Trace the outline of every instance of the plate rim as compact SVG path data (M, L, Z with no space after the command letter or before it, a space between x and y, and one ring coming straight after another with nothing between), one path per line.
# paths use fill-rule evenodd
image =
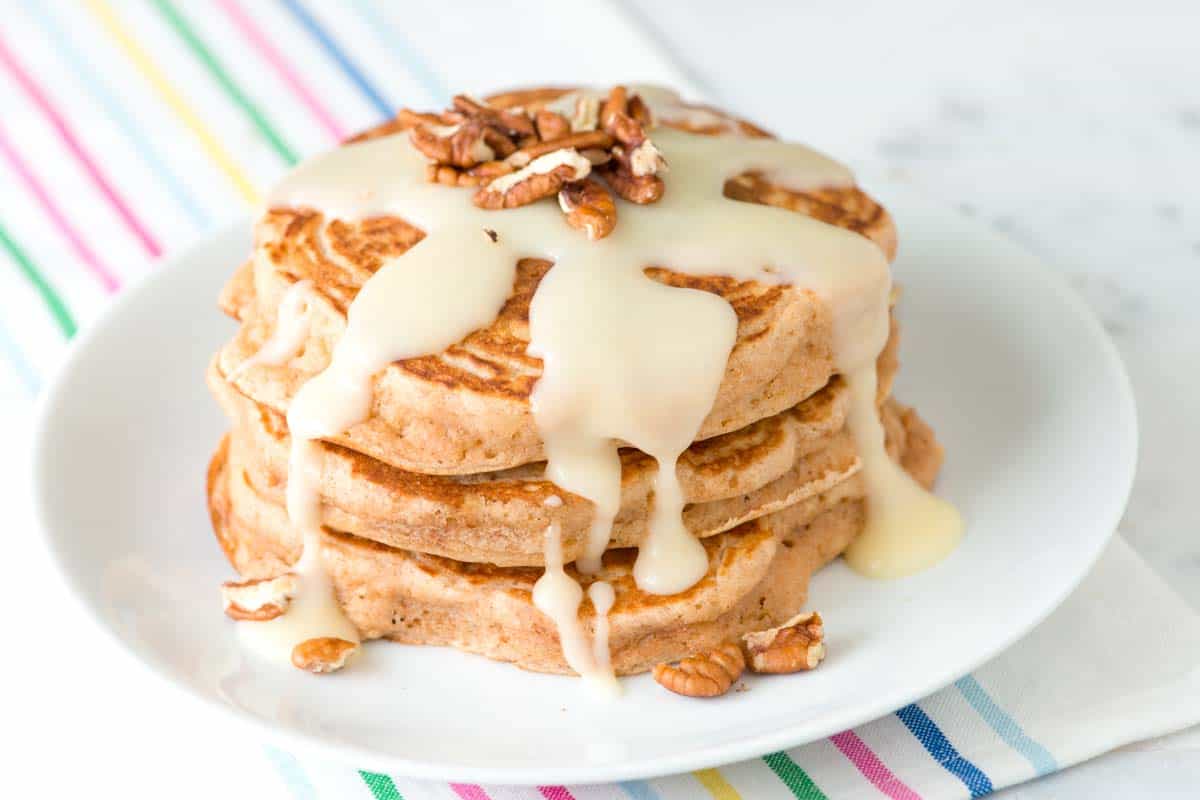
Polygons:
M341 762L354 767L421 779L516 785L595 783L653 778L742 761L805 744L887 715L954 682L1008 648L1053 613L1089 573L1113 536L1132 492L1137 469L1140 437L1133 385L1119 352L1093 311L1058 272L1037 255L949 207L925 196L912 186L888 181L888 190L962 221L975 239L1008 248L1030 266L1039 265L1044 268L1029 271L1053 299L1088 329L1107 370L1112 370L1123 425L1115 431L1120 449L1130 454L1117 483L1123 490L1112 494L1105 514L1107 535L1095 537L1091 550L1081 555L1072 574L1042 611L998 637L994 646L914 685L878 694L826 730L814 731L787 726L734 741L689 750L681 754L593 766L533 767L474 766L448 761L414 760L387 754L360 745L282 728L264 718L227 703L178 679L167 668L146 658L99 614L67 567L50 519L46 447L63 384L94 342L132 304L164 282L205 249L232 237L246 238L252 222L246 217L219 227L179 249L126 288L71 343L36 402L31 441L31 497L38 534L60 581L66 585L72 604L116 647L110 648L154 678L157 685L200 701L188 706L212 719L235 723L242 730L296 752ZM906 203L902 197L892 197L889 204L900 212Z

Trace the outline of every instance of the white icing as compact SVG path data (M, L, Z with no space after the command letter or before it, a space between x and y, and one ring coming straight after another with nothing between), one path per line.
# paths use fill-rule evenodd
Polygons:
M297 355L307 340L310 324L310 305L313 299L312 281L302 280L295 283L285 291L278 305L274 330L270 336L255 353L240 364L230 373L230 378L234 378L255 365L282 365Z
M894 578L914 573L945 558L960 543L964 525L958 511L949 503L927 492L914 479L886 454L882 426L872 423L877 420L875 402L877 377L874 367L864 368L847 378L850 400L847 423L855 438L870 505L868 519L864 529L844 553L847 563L858 572L874 578Z
M346 618L336 600L332 583L317 554L309 565L302 562L295 569L298 578L295 596L284 615L265 621L240 621L237 625L239 640L250 650L269 662L283 666L290 665L292 652L296 645L309 639L328 637L337 638L356 643L360 642L359 632ZM319 553L319 540L306 538L306 551Z
M736 135L742 134L736 121L726 116L707 109L686 106L677 93L668 88L646 84L637 84L629 86L629 94L638 94L650 110L654 123L667 122L699 129L710 129Z
M591 642L577 614L584 594L579 583L564 572L560 524L554 521L547 529L545 536L545 571L535 584L532 594L534 605L555 623L565 661L574 671L594 685L610 691L618 690L608 657L607 636L608 629L607 614L612 605L611 588L606 582L596 582L608 589L597 589L594 594L590 591L596 611L597 638ZM596 597L601 600L597 607ZM600 649L604 654L598 657Z
M595 611L593 642L593 659L598 673L612 676L611 656L609 640L610 630L609 614L615 602L615 590L607 581L595 581L588 588L587 594Z
M320 456L318 443L293 436L292 454L287 491L288 511L291 522L302 534L303 550L300 558L291 569L297 580L294 596L285 614L268 621L242 621L238 623L239 638L249 649L275 664L288 665L295 646L309 639L328 637L359 643L360 638L357 630L344 615L337 601L331 579L324 567L320 553Z

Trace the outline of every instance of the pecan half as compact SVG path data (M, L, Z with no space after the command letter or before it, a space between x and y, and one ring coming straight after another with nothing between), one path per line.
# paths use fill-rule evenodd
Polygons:
M797 615L780 626L759 632L744 634L743 639L753 672L781 674L815 669L825 656L823 621L818 613L810 612Z
M713 697L725 694L746 668L741 648L734 642L726 642L711 652L699 657L685 658L676 664L660 663L653 668L653 676L658 683L674 693L692 697Z
M718 697L730 690L730 686L741 676L746 664L741 648L735 642L726 642L708 654L684 659L676 664L661 663L654 666L654 680L672 692L689 697Z
M557 193L565 184L583 179L591 170L591 163L573 149L558 149L534 160L517 172L497 178L480 188L472 198L477 207L493 210L520 207Z
M222 584L221 591L225 615L236 620L266 621L280 616L286 612L297 589L297 580L295 575L288 573L277 577L239 582L228 581Z
M336 671L344 667L347 660L359 647L356 643L333 637L307 639L294 647L291 656L292 664L298 668L316 674L323 674Z
M598 240L610 234L615 227L617 220L617 211L614 199L605 187L598 182L590 179L567 184L558 194L559 205L565 214L567 223L577 229L585 231L589 239Z

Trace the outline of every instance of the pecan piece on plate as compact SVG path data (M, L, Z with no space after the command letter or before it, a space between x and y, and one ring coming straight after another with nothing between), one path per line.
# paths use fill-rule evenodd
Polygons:
M280 616L286 612L297 589L297 580L294 574L288 573L277 577L237 582L231 581L223 583L221 589L224 611L226 615L235 620L266 621Z
M797 615L780 626L759 632L744 634L743 639L749 659L750 668L753 672L782 674L815 669L825 656L823 620L818 612L808 612Z
M674 693L692 697L713 697L725 694L741 675L745 667L744 657L740 647L734 642L727 642L703 656L686 658L675 664L661 663L654 667L653 676L658 683Z
M316 674L323 674L336 671L344 667L347 660L359 647L356 643L334 637L321 637L306 640L295 646L291 655L291 661L295 667Z

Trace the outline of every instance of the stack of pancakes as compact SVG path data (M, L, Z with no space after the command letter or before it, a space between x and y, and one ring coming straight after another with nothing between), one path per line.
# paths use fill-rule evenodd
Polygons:
M551 263L527 258L515 265L512 293L495 321L442 353L393 363L376 376L370 418L320 443L322 554L340 604L363 637L455 647L539 671L567 672L554 623L534 607L530 591L542 572L545 530L557 521L567 562L580 555L592 518L591 503L545 480L543 447L530 408L530 394L540 375L541 361L527 354L529 302ZM645 671L655 664L711 649L729 638L777 625L805 605L809 577L846 547L864 524L864 495L854 443L846 426L848 394L833 365L831 312L808 290L671 272L670 265L650 265L647 274L663 283L711 292L728 300L738 317L738 337L712 411L680 461L678 474L687 500L684 523L706 546L710 568L700 583L677 595L653 595L637 589L631 572L637 546L645 537L654 501L654 460L633 448L622 449L622 501L599 575L566 571L584 584L607 579L617 592L609 617L612 663L618 675ZM241 327L211 362L207 381L232 424L208 469L209 504L217 537L232 565L247 579L287 573L301 552L301 535L288 519L286 500L290 438L285 414L299 387L327 366L357 291L386 262L419 243L421 231L398 217L337 221L305 208L271 208L258 223L253 257L230 279L219 302ZM750 173L730 180L725 194L736 199L782 207L858 232L893 255L896 235L887 212L857 188L802 193L786 190ZM894 320L890 340L878 359L879 403L890 455L928 487L941 464L941 451L926 423L890 397L898 334ZM277 365L250 360L276 332L281 298L304 280L307 335L296 355ZM595 613L586 599L579 614L589 629Z

